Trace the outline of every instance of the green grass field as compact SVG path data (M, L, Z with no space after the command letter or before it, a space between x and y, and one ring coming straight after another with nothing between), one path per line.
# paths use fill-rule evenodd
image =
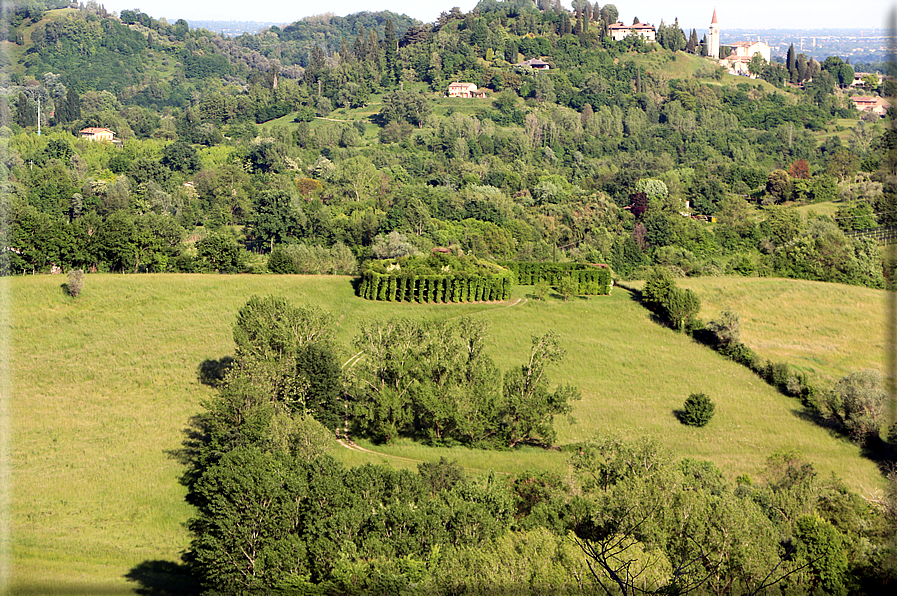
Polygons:
M786 362L829 385L853 371L872 369L884 372L885 350L886 292L866 288L819 282L770 278L693 278L680 280L679 284L696 291L703 302L700 317L705 321L714 319L723 308L734 309L740 316L742 340L762 357L779 362Z
M175 562L190 540L183 523L192 515L178 480L182 468L169 454L180 446L188 420L213 392L196 380L200 362L232 354L231 329L236 312L252 294L285 296L296 303L320 305L335 315L338 340L347 351L360 321L401 316L416 318L474 316L491 321L490 353L502 369L525 361L531 335L555 329L569 354L562 368L552 371L552 381L578 384L584 396L573 411L578 424L558 424L562 444L585 439L601 431L654 434L678 455L713 459L731 479L740 472L756 476L770 452L796 448L824 474L835 472L863 495L882 486L874 463L861 458L856 446L801 418L799 404L773 391L753 374L685 337L652 322L646 310L619 288L609 297L540 303L526 296L527 287L518 287L511 301L497 304L421 305L370 302L354 297L348 278L306 276L88 275L83 294L75 301L61 292L62 276L7 277L12 317L5 327L10 334L11 358L13 594L128 593L140 588L125 577L134 566L151 561ZM525 469L564 470L563 454L535 449L492 453L461 448L439 449L402 441L388 447L360 443L377 454L341 450L336 454L349 465L381 461L412 469L418 461L448 457L475 471L514 473ZM870 319L880 315L872 303L884 294L861 288L826 286L841 304L824 309L818 300L803 307L809 341L820 345L849 333L864 309ZM718 414L704 430L681 426L672 413L692 391L707 392L717 403ZM687 280L705 299L704 317L714 308L714 293L727 291L753 305L757 280ZM776 341L777 324L756 325L751 306L738 304L747 342ZM776 312L783 312L805 284L780 280L757 304L777 298ZM861 350L843 357L858 369L866 356Z

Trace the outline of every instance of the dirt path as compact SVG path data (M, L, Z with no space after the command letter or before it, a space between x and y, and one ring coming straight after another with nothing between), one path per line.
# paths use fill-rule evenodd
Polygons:
M360 446L350 440L344 439L337 439L337 441L342 447L350 450L384 457L404 461L416 463L425 463L425 460L421 460L383 453L368 449ZM482 473L495 472L493 473L509 476L511 473L464 466L459 466L466 470Z

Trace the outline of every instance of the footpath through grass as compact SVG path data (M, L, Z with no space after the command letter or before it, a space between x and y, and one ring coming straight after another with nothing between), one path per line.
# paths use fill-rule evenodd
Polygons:
M8 279L12 299L11 342L13 497L13 593L127 593L142 587L126 578L137 565L169 567L190 543L184 523L192 514L178 480L183 468L170 454L180 447L185 426L213 391L196 380L199 363L233 354L231 331L236 312L251 295L279 294L298 304L316 304L334 314L337 338L348 356L359 323L392 317L439 318L469 315L491 320L490 353L502 369L525 362L531 336L555 329L569 355L562 368L551 371L551 381L579 385L584 399L573 406L577 424L558 423L561 444L586 439L598 432L646 433L656 436L678 455L711 459L731 478L740 473L756 475L768 455L777 449L797 449L823 473L837 472L856 490L865 492L881 486L874 464L860 457L858 448L801 418L799 404L777 393L744 368L651 321L649 314L620 288L610 297L539 302L527 297L528 288L518 288L511 302L495 304L427 305L370 302L354 297L349 278L304 276L226 276L182 275L88 275L83 294L75 301L63 294L59 275ZM388 447L361 443L379 454L339 451L336 455L350 464L385 461L397 466L416 468L414 460L434 460L444 456L472 469L514 473L525 469L564 470L564 454L536 449L492 453L458 448L435 448L402 441ZM707 428L682 427L673 414L690 392L705 391L717 404L718 414ZM816 319L833 333L842 320L823 310ZM735 304L750 329L749 309Z

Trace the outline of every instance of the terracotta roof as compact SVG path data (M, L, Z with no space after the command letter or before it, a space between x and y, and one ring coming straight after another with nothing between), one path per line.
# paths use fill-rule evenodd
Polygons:
M458 87L467 89L472 87L472 88L476 89L476 85L472 83L468 83L457 82L449 84L449 87Z
M718 24L716 10L714 7L714 10L711 24Z
M81 134L89 134L110 133L115 134L114 132L107 128L88 127L80 131Z
M608 29L615 29L619 30L624 29L636 29L634 30L642 29L646 29L655 30L654 26L649 24L644 23L640 23L632 25L625 25L621 22L618 22L609 26Z

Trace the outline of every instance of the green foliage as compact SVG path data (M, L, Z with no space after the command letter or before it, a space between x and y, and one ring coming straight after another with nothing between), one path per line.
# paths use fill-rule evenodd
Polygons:
M612 286L612 271L608 266L577 263L519 262L503 262L502 265L513 271L518 283L525 285L535 285L543 281L552 286L557 286L565 279L570 279L577 284L577 288L573 290L585 294L592 294L605 295L610 294Z
M824 398L823 407L827 416L853 438L863 443L880 440L879 434L886 417L887 397L881 376L877 371L869 371L855 372L841 379Z
M672 326L679 331L691 330L698 325L697 315L700 311L701 304L699 298L696 293L691 290L673 287L664 299L661 305L666 317Z
M809 566L810 588L815 592L826 594L844 595L849 592L846 583L848 567L848 560L843 548L843 541L841 536L833 526L818 516L803 516L796 521L795 535L799 542L799 556Z
M559 345L557 336L551 332L543 336L532 338L532 346L529 361L518 369L509 370L504 376L504 400L503 425L507 443L511 447L523 443L531 443L551 446L557 437L553 427L554 415L570 414L572 406L569 402L581 399L580 391L571 385L560 386L553 392L549 390L549 382L545 372L549 366L563 359L565 352Z
M499 381L499 372L484 352L485 326L465 318L457 322L421 324L408 321L392 321L363 326L354 346L359 352L351 362L347 392L354 426L359 433L386 443L400 436L420 437L436 443L460 442L477 446L533 444L550 445L555 439L554 416L571 412L570 401L579 399L579 391L569 385L550 391L545 369L562 358L563 353L554 334L535 339L528 364L505 373L503 388Z
M513 277L510 271L494 263L480 260L472 256L457 257L447 254L435 252L428 256L412 257L371 261L365 265L358 291L359 296L372 300L388 300L422 302L457 302L506 300L510 295Z
M196 242L197 255L205 271L213 271L217 273L236 273L241 272L245 261L244 250L232 235L222 232L213 232Z
M67 275L67 280L65 286L66 292L74 298L78 297L83 289L85 275L83 270L79 269L69 271Z
M682 423L691 426L702 427L707 425L710 421L715 413L715 405L707 395L702 393L693 393L685 400L680 419Z

